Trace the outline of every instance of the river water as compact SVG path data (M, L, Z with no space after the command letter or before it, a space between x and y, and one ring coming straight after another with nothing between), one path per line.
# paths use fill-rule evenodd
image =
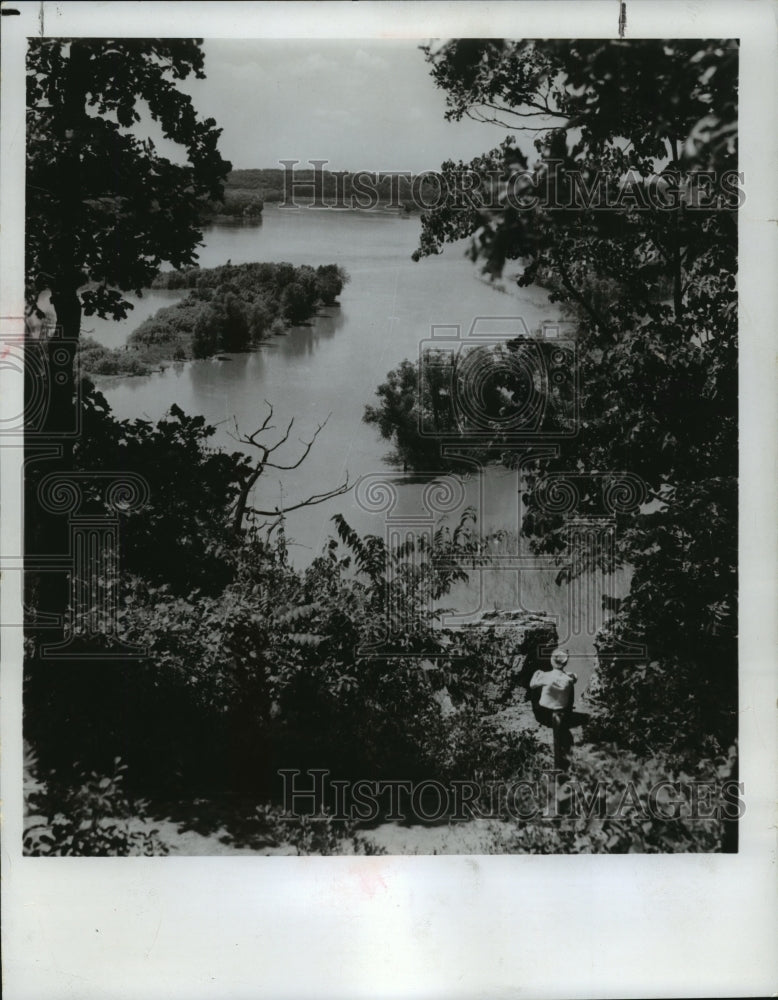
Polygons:
M327 421L308 457L298 470L266 474L254 498L257 507L288 506L335 486L348 475L352 482L369 475L388 483L399 501L393 511L370 512L360 490L288 516L287 531L293 563L303 565L320 552L333 532L332 515L340 511L356 530L384 535L392 520L429 516L422 502L424 484L410 481L384 462L390 445L362 420L365 405L374 402L376 388L402 359L415 359L435 327L450 327L445 336L465 335L478 317L520 317L531 330L558 315L541 290L499 291L482 279L460 245L449 247L440 255L414 263L410 258L419 238L420 220L387 213L340 210L282 209L268 205L260 225L215 225L206 229L198 260L202 267L257 261L288 261L295 265L337 263L351 274L337 307L326 309L309 324L262 344L255 352L171 365L163 372L144 377L104 380L98 382L117 417L161 418L174 402L187 414L202 414L218 428L213 442L232 450L252 450L235 442L236 429L245 434L259 426L267 412L266 400L274 407L273 425L281 430L294 417L293 433L277 460L290 465L320 422ZM556 585L554 567L525 569L514 559L504 559L498 566L474 572L468 585L459 587L445 602L467 616L496 607L545 610L558 616L560 637L580 661L576 670L584 684L590 674L593 625L569 636L570 606L575 591ZM517 473L491 467L465 480L446 518L453 525L466 505L476 506L481 530L487 535L501 529L516 537L521 513ZM126 321L84 320L85 331L108 346L120 346L143 319L177 299L181 292L146 291ZM490 551L502 556L514 547L492 537ZM609 593L623 594L624 581L619 575L605 586Z

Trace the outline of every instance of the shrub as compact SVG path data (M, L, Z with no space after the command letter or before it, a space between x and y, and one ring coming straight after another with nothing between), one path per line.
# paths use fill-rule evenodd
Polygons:
M122 788L126 766L116 757L112 773L102 776L94 771L88 772L76 765L73 774L65 780L52 770L42 781L35 776L36 764L34 756L28 754L25 781L27 787L26 804L27 812L23 842L24 854L36 856L91 856L166 855L169 848L158 838L158 830L132 828L130 822L145 823L147 802L129 798Z
M93 341L85 341L81 346L82 371L95 374L132 374L144 372L166 360L182 360L188 357L205 358L222 351L238 352L246 350L266 337L285 333L289 325L303 323L313 314L318 302L332 303L348 278L347 273L335 265L325 265L318 268L281 263L228 264L210 269L194 268L160 274L152 285L156 288L188 290L189 294L175 305L165 307L143 322L128 338L128 347L133 349L132 361L126 351L109 351Z
M512 829L494 827L489 853L519 853L542 854L571 853L708 853L724 851L734 805L722 783L732 775L732 760L723 756L698 760L694 766L686 767L669 757L643 758L610 745L597 748L579 748L574 756L568 777L558 788L557 808L549 815L516 822ZM694 816L691 801L694 784L701 782L711 783L718 790L710 806L721 811L712 818ZM656 805L657 786L669 782L678 783L679 794L676 803L683 797L683 807L677 809L677 817L663 811L668 804Z
M737 738L737 645L735 636L696 633L696 647L690 648L679 641L675 651L659 643L659 655L636 662L619 657L619 639L649 638L646 633L628 628L636 618L633 609L640 604L632 593L623 604L621 616L613 620L599 633L597 682L590 699L594 711L586 733L593 739L614 741L637 752L650 753L663 749L673 752L691 751L719 753Z
M128 375L143 375L148 374L150 370L149 365L132 350L111 349L100 344L92 338L86 337L79 342L78 351L78 361L81 371L103 376Z
M385 849L371 842L369 838L357 832L354 824L347 820L337 820L326 810L315 816L290 814L275 806L263 805L256 808L255 815L263 824L276 844L289 844L295 848L298 856L319 855L323 856L340 855L381 855L386 853Z
M215 311L209 308L198 317L194 327L191 345L193 357L197 359L207 358L218 350L219 336Z
M319 297L325 305L333 305L340 294L344 286L350 279L349 275L344 269L333 264L319 266L316 271L316 286Z

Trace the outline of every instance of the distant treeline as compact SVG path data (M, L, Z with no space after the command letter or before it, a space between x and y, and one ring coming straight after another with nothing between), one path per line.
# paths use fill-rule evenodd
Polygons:
M100 375L145 374L159 367L162 362L205 358L223 351L236 352L245 351L270 336L284 334L290 326L303 323L313 315L318 305L333 305L349 278L345 270L333 264L312 267L305 265L299 267L284 262L226 265L209 269L192 268L181 271L162 272L154 282L154 288L185 289L189 292L180 302L160 310L140 325L129 337L125 348L110 350L89 337L81 341L79 355L82 372Z
M414 197L413 181L412 175L397 173L377 173L304 169L295 167L292 172L279 168L236 169L230 172L225 182L224 198L220 201L207 203L201 214L202 223L207 223L222 219L256 222L260 220L265 203L296 203L300 204L323 203L329 207L394 208L401 212L411 213L419 199Z
M243 197L253 194L268 204L293 200L302 203L323 199L329 206L342 205L369 207L372 200L385 207L393 207L410 212L414 206L414 201L411 175L396 173L374 173L304 169L295 166L293 172L294 189L291 188L291 173L281 168L239 169L231 171L226 180L225 201L239 195Z
M225 190L223 201L211 202L201 211L201 220L207 223L222 217L257 222L261 217L264 206L263 199L258 195L257 190L243 189L227 186Z

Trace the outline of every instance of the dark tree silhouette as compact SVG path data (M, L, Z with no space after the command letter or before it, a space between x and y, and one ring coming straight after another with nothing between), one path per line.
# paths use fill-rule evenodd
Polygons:
M122 319L131 307L124 293L148 287L165 261L177 268L192 264L201 235L200 212L206 201L220 199L230 165L216 150L220 132L213 119L199 119L189 97L177 88L188 76L204 77L200 41L175 39L31 38L27 60L26 290L29 337L37 338L39 369L27 364L28 401L45 396L45 414L34 429L37 442L46 448L28 454L46 460L29 462L26 480L26 552L48 556L63 550L64 519L41 508L35 491L43 468L70 471L73 466L73 440L67 436L77 425L75 358L83 314ZM61 577L44 573L40 579L26 577L29 604L61 614L66 597ZM173 162L142 134L150 119L181 151L181 162ZM41 295L48 290L55 315L54 328L42 323Z
M52 389L49 423L55 431L66 422L73 403L73 357L83 315L123 318L130 306L123 293L148 287L164 261L180 268L192 263L201 234L199 219L204 202L222 198L224 180L231 166L216 150L220 131L213 119L199 120L189 96L178 90L178 82L192 75L203 79L203 55L198 40L164 39L31 39L27 63L27 180L26 265L28 310L40 319L40 293L50 289L58 334L58 370L68 377ZM174 163L138 134L145 115L158 124L166 138L180 145L186 162ZM63 349L70 355L65 365L61 363Z
M635 567L631 591L601 639L601 664L611 735L640 748L672 743L696 746L711 732L726 746L737 733L737 215L741 197L737 172L737 42L716 40L582 41L463 39L424 48L435 81L446 92L449 119L468 117L534 136L537 159L532 164L511 135L501 146L467 164L444 163L446 199L423 216L419 256L438 252L444 243L471 236L471 256L492 277L512 269L519 286L542 285L573 319L580 390L577 437L527 467L527 515L522 528L542 551L560 551L565 519L545 512L537 494L547 473L629 471L644 479L654 506L619 516L617 556ZM648 645L648 662L637 669L615 655L624 636Z

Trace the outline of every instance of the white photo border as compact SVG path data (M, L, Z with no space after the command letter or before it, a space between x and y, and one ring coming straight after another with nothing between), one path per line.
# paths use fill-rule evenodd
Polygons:
M778 921L775 893L776 829L776 572L778 548L776 525L776 232L776 65L775 6L769 1L678 4L676 0L627 0L627 37L740 38L740 153L746 199L740 213L740 641L741 771L746 803L737 855L257 858L249 857L42 859L22 857L21 629L2 628L2 917L5 996L10 1000L180 998L426 997L622 997L767 995L776 990ZM19 332L23 310L24 155L24 56L28 34L223 37L427 38L432 37L616 37L619 2L509 1L500 3L42 3L3 3L20 14L3 17L0 313L5 337ZM3 554L20 549L21 448L0 447ZM1 622L21 620L21 573L2 579ZM3 372L1 415L20 411L21 385Z

